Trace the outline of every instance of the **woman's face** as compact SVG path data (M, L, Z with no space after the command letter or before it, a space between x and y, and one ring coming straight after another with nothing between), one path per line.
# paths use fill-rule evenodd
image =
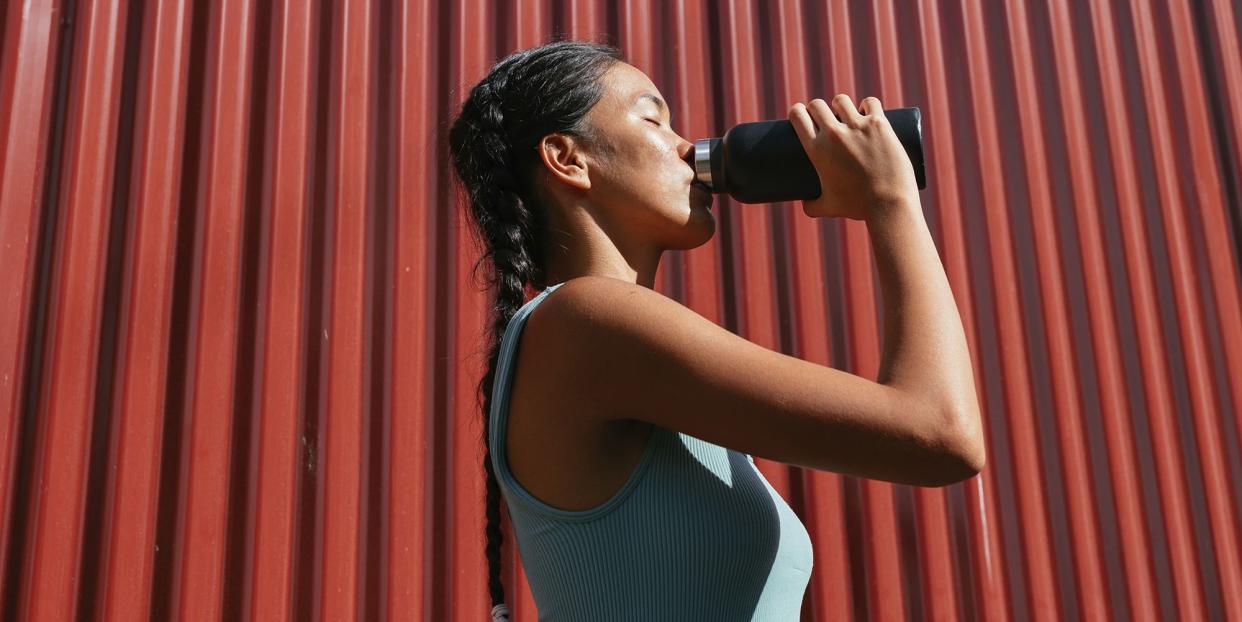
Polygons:
M616 62L603 78L604 94L587 115L587 121L594 129L595 141L586 147L585 154L591 165L588 170L591 186L586 192L597 211L596 217L604 219L613 231L635 236L665 249L690 249L707 242L715 232L715 221L711 209L714 195L694 184L693 144L680 136L670 127L670 113L658 90L644 72L624 62Z

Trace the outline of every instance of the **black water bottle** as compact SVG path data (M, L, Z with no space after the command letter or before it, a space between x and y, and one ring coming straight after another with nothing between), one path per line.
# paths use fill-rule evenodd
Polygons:
M790 121L785 119L738 124L720 138L699 139L695 143L695 167L697 180L713 192L728 194L741 203L765 203L813 199L822 193L818 175ZM884 114L909 157L915 173L918 189L926 188L921 130L921 113L918 107L884 110Z

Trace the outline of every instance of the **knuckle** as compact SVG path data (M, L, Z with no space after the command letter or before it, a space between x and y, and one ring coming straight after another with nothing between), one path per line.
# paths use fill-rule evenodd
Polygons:
M821 99L815 99L807 109L814 109L816 117L824 117L832 114L830 106Z

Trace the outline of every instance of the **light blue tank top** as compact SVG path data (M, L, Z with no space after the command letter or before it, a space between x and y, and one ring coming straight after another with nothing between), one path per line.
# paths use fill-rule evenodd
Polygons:
M509 471L505 444L513 367L523 325L534 308L561 284L547 288L524 305L511 320L503 336L493 390L489 437L492 464L513 524L519 552L542 621L727 620L797 621L813 563L812 546L804 525L755 466L751 456L655 425L636 469L610 500L588 510L564 510L544 503L523 488Z

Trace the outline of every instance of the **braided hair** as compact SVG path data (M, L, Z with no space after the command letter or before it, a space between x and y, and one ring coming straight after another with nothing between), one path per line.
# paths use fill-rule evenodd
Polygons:
M622 60L621 52L613 46L583 41L559 41L515 52L499 61L471 90L448 134L453 167L468 199L469 223L487 250L473 267L474 275L488 258L494 270L487 282L494 296L488 368L477 389L482 398L484 456L483 465L486 475L486 552L493 617L503 619L507 610L500 566L503 536L500 523L500 494L487 444L493 387L501 339L511 319L525 302L525 285L541 290L547 288L543 251L545 207L539 204L533 181L534 168L541 163L536 151L544 135L559 133L591 139L591 132L583 118L602 96L601 78L614 62Z

